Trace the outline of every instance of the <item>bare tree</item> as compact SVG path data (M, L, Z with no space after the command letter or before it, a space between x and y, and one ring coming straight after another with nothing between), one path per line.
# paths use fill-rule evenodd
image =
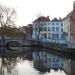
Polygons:
M7 28L10 27L14 27L15 23L15 19L16 11L13 9L9 8L5 6L0 5L0 28L1 30L0 31L2 39L3 42L4 38L4 37L7 31Z
M9 8L5 6L0 5L0 33L2 38L2 42L4 45L5 42L4 37L7 32L11 32L7 30L10 30L8 28L16 26L15 25L15 19L16 11L13 9Z
M1 6L0 4L0 25L3 26L13 26L14 25L14 21L16 12L14 9L8 8L4 6Z

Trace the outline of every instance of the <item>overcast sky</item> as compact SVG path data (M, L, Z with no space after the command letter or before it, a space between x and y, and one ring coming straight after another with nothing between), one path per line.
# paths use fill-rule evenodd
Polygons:
M8 7L14 7L12 8L16 9L17 13L17 23L16 21L17 25L17 26L21 26L26 25L30 23L32 23L32 21L36 19L39 14L41 15L50 16L51 19L55 17L59 18L60 16L62 18L66 16L73 8L73 1L75 0L0 0L0 4L2 5L6 5Z

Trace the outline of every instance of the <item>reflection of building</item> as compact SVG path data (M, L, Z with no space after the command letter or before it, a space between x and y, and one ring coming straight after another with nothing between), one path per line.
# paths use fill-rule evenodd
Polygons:
M52 20L49 19L49 17L46 17L42 16L40 17L33 22L33 33L32 38L34 39L38 39L39 38L39 40L47 41L60 42L64 42L65 38L63 30L63 23L60 17L60 19L55 18ZM38 36L39 34L39 37Z
M75 75L75 60L71 60L70 72L70 74L68 75Z
M63 19L64 25L64 32L66 32L68 34L67 39L67 41L71 42L75 42L75 1L73 5L73 10Z
M35 68L40 69L44 69L42 70L47 69L45 70L53 69L57 70L60 69L64 69L64 71L67 65L65 62L66 59L62 58L58 56L54 55L44 52L35 52L37 53L33 53L33 63Z
M31 24L27 25L29 26L22 26L20 29L20 30L22 33L22 37L25 39L31 39L32 37L32 28L31 30L30 25L33 25Z

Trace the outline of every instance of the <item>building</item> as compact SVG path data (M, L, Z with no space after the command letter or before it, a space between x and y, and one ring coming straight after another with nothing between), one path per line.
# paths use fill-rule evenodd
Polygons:
M43 38L41 36L45 35L43 33L43 35L40 33L44 30L46 33L47 29L44 27L48 25L46 24L50 22L50 21L49 17L46 17L42 16L33 21L33 31L32 38L38 40L42 40ZM42 29L43 29L43 30L42 31Z
M22 26L20 29L20 30L22 33L22 37L25 39L32 39L32 26L31 28L32 24L28 24L27 26Z
M66 35L67 41L68 42L72 43L75 42L75 1L74 1L73 5L73 9L64 19L63 17L64 26L63 26L64 28L64 32L66 32L67 36Z
M61 42L59 43L65 42L65 36L63 30L63 22L60 17L60 19L55 18L52 20L49 19L49 16L46 17L42 16L40 17L34 21L33 22L33 30L32 39L39 40L47 42Z
M51 41L60 42L60 43L64 42L65 38L63 30L63 23L61 19L60 17L60 19L54 18L54 19L50 21L50 25L49 24L48 31L50 26L51 29L51 33L49 33L48 34L48 40L50 38L49 35L51 34Z

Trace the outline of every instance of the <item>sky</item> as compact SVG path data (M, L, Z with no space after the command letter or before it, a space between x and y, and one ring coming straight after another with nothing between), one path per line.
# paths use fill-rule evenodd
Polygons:
M0 0L0 4L8 7L13 8L15 9L17 13L16 24L18 26L27 26L25 25L30 24L39 16L49 16L51 20L52 19L55 17L60 18L58 17L64 18L73 8L73 1L75 0Z

